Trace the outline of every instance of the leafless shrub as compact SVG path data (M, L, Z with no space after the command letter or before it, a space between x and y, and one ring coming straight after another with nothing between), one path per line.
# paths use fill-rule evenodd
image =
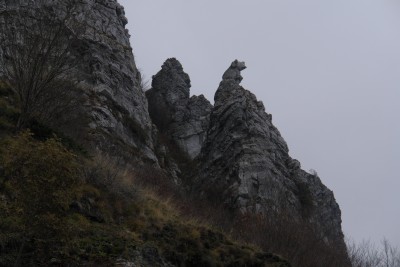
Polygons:
M208 198L204 198L196 194L184 193L181 186L177 184L161 170L149 165L136 166L131 168L118 164L118 160L103 156L97 156L93 161L93 166L85 171L84 175L86 182L105 188L110 192L124 195L135 194L139 198L144 195L140 192L151 192L162 201L168 201L169 205L175 207L184 220L192 220L209 225L222 231L239 241L256 245L266 251L278 254L288 259L294 267L312 267L316 266L333 267L344 267L351 266L348 260L345 249L342 249L335 244L329 245L323 239L308 222L300 220L294 220L290 213L280 212L265 214L243 213L229 209L221 202ZM393 255L392 251L388 246L387 255ZM364 267L373 265L360 265L356 267ZM387 265L392 267L397 265Z
M387 239L383 239L379 247L369 241L363 241L358 244L351 240L347 240L347 248L350 259L353 267L400 267L400 250L396 247L390 244Z
M337 244L331 245L327 244L323 239L308 222L301 220L296 220L291 216L289 212L280 211L267 214L241 213L240 211L231 209L221 201L221 190L217 189L218 185L214 185L215 191L210 190L206 197L196 192L190 191L182 192L182 187L177 186L172 180L161 171L149 166L143 166L135 168L134 180L136 184L151 190L160 198L166 200L177 209L183 218L207 224L219 229L239 241L257 245L265 251L276 253L288 259L294 267L298 266L305 267L323 266L326 267L346 267L350 265L345 248L341 248Z
M132 171L124 165L120 164L121 161L117 158L113 158L109 156L101 154L97 154L97 155L87 162L84 166L81 171L81 176L83 180L87 183L103 189L113 194L116 194L120 196L125 196L131 198L136 195L137 190L137 186L133 182L134 176Z
M276 214L271 214L267 215L248 213L237 217L232 227L231 233L238 239L257 245L265 251L273 252L283 256L289 260L293 266L309 267L316 266L334 267L339 266L343 267L350 266L345 252L335 244L335 246L327 244L311 225L305 221L295 220L288 214L283 212Z
M163 171L152 166L148 165L140 165L135 167L133 171L134 175L134 183L140 187L148 189L156 193L160 198L169 199L174 199L177 204L183 197L181 190L177 184Z
M78 83L72 79L71 71L76 64L77 59L70 55L75 38L75 33L70 28L70 23L73 6L70 4L64 17L54 16L47 12L43 3L43 11L33 17L28 6L26 9L22 8L15 14L2 14L5 22L0 38L2 42L2 54L0 58L0 64L4 77L13 89L19 100L20 114L17 125L19 129L24 128L32 118L46 122L50 120L54 122L61 115L71 110L76 104L73 91Z
M142 69L137 70L139 71L139 76L138 74L139 80L139 88L144 92L150 89L151 86L150 81L143 73Z
M389 243L389 241L385 238L384 238L381 243L382 248L383 260L383 266L388 267L400 267L400 250Z

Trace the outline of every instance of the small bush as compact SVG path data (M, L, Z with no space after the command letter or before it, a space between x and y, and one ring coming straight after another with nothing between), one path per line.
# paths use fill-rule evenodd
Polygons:
M43 142L34 140L30 132L24 132L3 142L0 153L0 165L3 169L3 185L6 193L12 201L8 208L13 210L12 214L21 218L22 238L20 251L24 252L24 246L29 240L30 245L34 245L36 253L42 253L46 250L50 252L54 250L59 242L68 238L69 228L64 219L68 215L69 206L74 194L74 188L79 184L78 173L78 165L76 156L62 146L59 140L53 138Z
M347 248L350 259L353 267L400 267L400 249L389 243L388 239L383 239L379 245L376 245L369 241L364 241L360 243L356 243L350 240L347 240Z

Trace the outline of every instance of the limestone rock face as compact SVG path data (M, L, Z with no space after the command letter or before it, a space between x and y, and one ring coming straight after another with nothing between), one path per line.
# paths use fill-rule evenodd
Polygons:
M208 100L203 95L190 97L190 78L183 70L182 66L178 60L171 58L164 63L161 70L153 77L152 88L146 92L149 104L149 109L151 117L161 132L173 140L179 147L183 151L192 159L196 157L200 152L203 142L204 142L209 123L209 116L212 106Z
M0 0L0 28L5 27L4 18L11 15L18 22L18 16L29 14L32 19L41 17L43 12L47 12L60 19L64 19L68 11L70 15L65 22L73 34L76 40L71 50L71 56L78 59L74 70L81 78L80 85L86 100L86 113L89 117L88 128L88 134L85 138L91 143L93 147L112 154L116 154L122 151L126 152L126 157L136 157L140 154L141 160L158 163L153 151L152 130L152 125L147 108L147 101L143 92L140 87L140 74L136 67L131 47L129 41L129 34L125 27L127 23L123 7L115 0L75 0L71 1L57 0L42 0L38 1L28 0ZM16 23L14 30L18 31L23 26ZM69 3L72 3L72 9L68 8ZM79 30L75 26L79 24Z
M305 219L317 226L322 236L333 245L336 241L343 245L343 236L341 228L341 212L332 192L322 184L319 178L302 170L298 161L290 157L288 147L277 128L272 124L272 116L266 113L264 106L251 92L244 89L240 84L241 78L240 71L244 69L244 64L234 60L230 68L226 71L215 95L215 103L211 113L208 133L199 158L200 165L196 181L197 189L207 195L208 192L220 192L221 201L235 209L257 213L271 214L282 212L287 212L296 220Z
M237 60L236 60L232 62L231 66L227 69L223 75L223 80L233 80L239 83L241 82L243 78L241 75L241 71L245 69L246 69L245 63L244 62L240 62Z

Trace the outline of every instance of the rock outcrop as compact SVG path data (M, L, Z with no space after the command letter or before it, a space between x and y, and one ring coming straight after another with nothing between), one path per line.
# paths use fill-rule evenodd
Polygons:
M182 66L179 61L174 58L170 58L162 65L162 69L153 77L152 88L146 92L149 104L149 110L151 118L158 128L161 133L167 136L184 152L192 159L196 157L200 152L205 138L209 123L209 117L212 106L208 100L203 95L190 97L190 79L187 73L184 72Z
M125 27L127 23L123 7L115 0L87 0L83 1L43 0L38 1L26 0L16 0L10 1L0 0L0 30L11 25L5 25L6 18L15 25L11 26L18 32L26 25L18 21L24 21L28 18L34 20L50 14L55 18L64 22L71 32L71 38L75 39L74 44L71 48L71 56L78 59L73 71L81 77L80 86L86 102L85 111L89 118L86 131L85 142L89 141L92 147L111 154L118 155L124 154L125 158L136 158L141 161L149 161L157 164L157 159L154 153L152 137L153 133L152 125L147 108L147 100L140 86L140 74L136 67L129 39L129 34Z
M11 27L16 32L27 26L20 22L21 17L35 22L45 13L63 21L74 41L69 51L71 57L77 59L73 69L79 80L80 91L85 103L82 108L88 120L78 141L93 149L123 158L129 162L148 163L163 168L175 178L179 178L180 166L163 138L173 142L186 161L197 163L197 168L189 164L193 180L186 179L194 184L185 186L194 188L197 194L207 196L217 193L219 201L233 210L258 214L289 214L294 221L305 221L314 227L325 242L345 248L341 226L341 212L332 192L324 185L316 174L310 174L301 169L299 161L291 158L287 144L272 122L272 116L266 112L263 103L239 84L243 78L240 73L246 68L245 63L235 60L223 75L222 80L216 92L214 107L203 95L190 97L190 79L177 59L171 58L164 63L161 70L153 77L152 88L144 93L141 87L141 75L136 67L129 39L129 34L125 28L127 21L123 9L116 0L12 0L0 0L0 31ZM101 220L100 216L88 212L90 201L83 200L74 204L77 211ZM0 34L0 44L6 42L4 35Z
M317 175L310 174L302 170L298 161L290 157L288 147L278 130L272 123L272 116L266 113L264 106L251 92L244 89L240 84L242 77L239 72L245 68L244 63L235 60L225 73L217 91L215 95L215 103L211 114L209 130L199 158L200 166L195 184L197 189L205 194L219 192L221 201L231 208L254 213L274 214L284 212L291 215L294 220L306 220L314 225L328 243L344 245L341 227L341 213L332 191L322 184Z

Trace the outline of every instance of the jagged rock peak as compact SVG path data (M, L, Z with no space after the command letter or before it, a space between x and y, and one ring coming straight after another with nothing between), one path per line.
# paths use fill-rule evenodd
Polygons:
M190 79L188 74L184 72L183 68L180 62L174 58L171 58L166 60L157 74L153 76L152 88L146 92L149 104L149 111L153 122L158 128L161 133L165 134L184 152L192 159L199 154L209 125L209 116L211 111L212 105L203 95L190 97Z
M233 100L235 100L235 95L240 98L246 97L252 100L261 111L263 114L265 110L263 102L257 100L256 96L249 91L243 88L240 84L240 82L243 78L241 75L241 71L247 68L243 62L236 60L231 63L230 67L226 70L222 77L222 80L214 96L215 106L216 107L220 105L226 105L227 102L230 102L230 98L234 97ZM266 114L266 118L271 121L272 119L272 114Z
M266 113L263 103L257 100L256 96L239 85L241 78L240 71L245 65L235 60L225 73L215 95L215 103L210 116L210 126L199 159L200 164L195 182L195 190L203 193L211 198L217 191L219 200L230 208L246 212L273 214L277 212L287 213L296 221L305 220L314 226L329 243L344 246L341 225L341 214L332 192L315 175L311 175L300 169L300 163L289 156L288 146L278 130L272 123L271 115Z
M152 84L152 88L155 90L164 91L169 97L165 100L175 105L176 101L188 100L190 96L190 90L191 84L189 74L185 73L181 64L176 58L169 58L163 64L160 71L153 77Z
M241 71L245 69L246 69L245 62L241 62L237 60L236 60L232 62L230 66L225 72L222 77L223 80L233 80L238 83L240 83L241 82L243 78L241 75Z

